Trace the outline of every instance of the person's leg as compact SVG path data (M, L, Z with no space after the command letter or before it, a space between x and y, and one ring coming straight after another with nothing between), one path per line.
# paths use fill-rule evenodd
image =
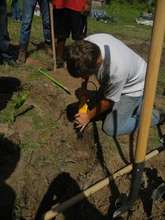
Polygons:
M18 4L18 0L12 0L11 8L12 10L12 17L14 20L18 20L19 16L19 9Z
M21 11L20 7L19 0L13 0L12 3L11 8L12 6L12 16L14 20L20 21L21 19Z
M75 40L80 40L84 38L86 34L87 30L87 17L83 15L79 12L73 11L74 10L69 10L70 16L70 22L72 35L72 39Z
M51 45L51 29L50 22L49 7L49 1L47 0L38 0L38 1L40 8L42 17L43 31L45 43L49 45L50 47Z
M55 29L55 35L57 39L56 51L57 59L56 57L57 64L57 68L63 67L64 65L64 52L66 39L69 37L70 31L70 23L68 15L68 10L66 9L55 9L54 11L54 15L55 23L54 21Z
M24 63L26 61L27 49L29 41L31 29L32 22L34 11L37 1L38 0L24 0L23 10L23 14L21 27L20 34L20 49L18 59L18 63Z
M34 11L36 4L37 0L24 0L23 11L23 15L21 28L20 33L20 45L23 47L27 47L29 42L30 35L32 22Z
M8 30L7 15L7 9L6 0L1 0L0 3L0 51L3 51L4 52L8 50L10 42Z
M11 5L11 9L12 17L15 21L16 19L17 15L16 17L16 11L15 4L16 0L12 0Z
M103 124L103 129L106 134L110 136L115 136L125 134L129 134L135 131L138 127L139 126L140 112L142 102L142 98L140 97L136 97L122 96L120 102L115 104L115 105L112 111L107 115ZM158 111L154 110L153 112L152 119L152 126L156 126L159 122L160 116Z

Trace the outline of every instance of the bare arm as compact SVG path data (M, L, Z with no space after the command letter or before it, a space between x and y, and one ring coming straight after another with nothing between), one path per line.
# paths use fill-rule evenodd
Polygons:
M101 115L99 114L103 113L108 110L113 106L113 102L109 100L103 99L101 100L100 101L97 106L92 109L93 110L88 111L88 113L90 120L94 119L95 117Z
M92 3L92 0L86 0L85 5L81 12L83 14L88 14L90 12Z
M105 112L110 109L113 105L113 102L110 100L102 99L98 104L98 105L91 110L87 110L89 111L86 113L81 113L81 112L76 114L75 117L75 123L78 125L75 127L80 128L80 131L84 131L83 130L91 120L95 118L95 117L100 115L100 114Z

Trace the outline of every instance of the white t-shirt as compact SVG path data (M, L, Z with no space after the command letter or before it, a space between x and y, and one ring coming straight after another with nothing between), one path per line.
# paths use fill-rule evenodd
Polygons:
M110 64L107 72L104 63L100 68L96 76L102 88L104 94L104 98L109 99L115 102L119 101L121 95L125 95L134 97L138 97L143 95L145 77L146 73L146 69L147 65L143 58L142 58L131 49L122 42L109 34L99 33L101 34L94 34L89 36L84 39L95 44L100 47L102 57L105 61L106 58L105 53L105 44L108 49L110 54Z

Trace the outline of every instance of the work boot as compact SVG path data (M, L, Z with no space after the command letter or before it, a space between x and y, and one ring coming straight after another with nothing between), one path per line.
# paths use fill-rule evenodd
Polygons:
M52 56L52 47L51 42L45 41L44 44L44 48L47 54L51 56Z
M165 111L162 111L161 110L160 115L159 125L163 125L165 122Z
M26 61L27 53L27 49L25 48L20 47L18 56L17 60L17 64L24 64Z
M57 58L56 61L56 67L59 68L64 68L64 60L61 58Z
M8 50L7 52L6 52L1 53L0 51L0 64L11 65L12 66L16 66L16 61L14 57L14 55L13 57L11 53L8 53Z

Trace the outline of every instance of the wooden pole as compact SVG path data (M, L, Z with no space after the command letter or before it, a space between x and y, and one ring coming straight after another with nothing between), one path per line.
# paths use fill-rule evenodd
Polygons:
M52 48L53 56L53 70L55 73L56 69L56 54L55 41L55 37L54 26L54 22L53 7L52 2L49 2L50 16L51 31Z
M60 204L53 207L52 208L50 211L46 212L44 216L44 220L50 220L54 218L60 213L64 211L68 208L74 205L84 199L89 197L91 195L100 190L104 187L108 185L112 179L116 179L118 177L128 173L133 169L133 164L129 164L129 165L121 169L110 176L98 182L92 186L76 195L75 196ZM157 149L150 152L150 153L146 155L145 160L149 160L150 159L158 154L159 154L159 150Z
M165 29L165 0L157 0L156 12L154 21L154 25L152 35L151 45L150 49L146 80L145 85L144 95L144 99L141 116L140 127L138 135L137 145L136 147L135 164L144 164L145 158L150 158L158 154L159 152L157 149L146 156L146 152L150 126L153 106L155 96L158 74L159 73L160 59L161 55ZM63 203L53 208L44 215L44 220L49 220L57 216L59 213L72 206L83 199L88 197L105 186L109 184L110 180L127 173L131 171L134 165L131 164L120 170L111 176L106 178L98 183Z
M149 132L151 121L153 107L156 90L157 81L159 70L162 47L164 38L165 26L165 0L157 0L153 29L152 32L152 36L149 56L148 63L146 78L145 82L144 97L141 114L140 121L140 126L138 134L136 149L134 165L132 175L132 180L131 187L128 199L128 201L120 207L114 212L113 217L116 217L129 210L133 208L132 207L137 198L138 198L141 185L143 171L144 171L145 162L145 158L147 147Z
M138 135L137 144L136 148L135 163L140 163L144 160L146 152L149 133L149 130L151 122L152 112L154 101L156 90L157 81L159 70L162 47L164 39L165 25L165 0L157 0L156 11L153 28L152 37L149 56L147 72L144 94L144 99L141 116L140 127Z

